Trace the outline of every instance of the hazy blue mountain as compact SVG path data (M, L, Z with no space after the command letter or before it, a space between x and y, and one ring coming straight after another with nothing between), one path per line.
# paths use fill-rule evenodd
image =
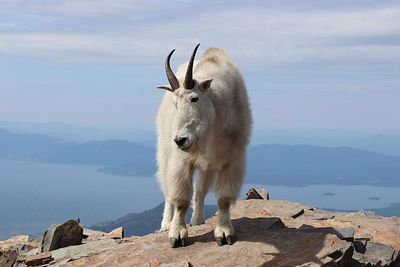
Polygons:
M247 176L246 183L257 183L274 185L281 185L300 186L314 184L331 184L354 185L359 184L370 185L393 186L400 187L400 157L392 156L356 149L345 147L333 148L304 145L258 145L249 149L248 154Z
M357 130L332 129L326 130L320 130L316 129L308 130L293 130L271 129L267 131L254 131L251 140L251 145L268 144L298 145L303 144L327 147L339 147L344 146L377 152L390 155L400 156L400 131ZM69 142L81 143L94 140L103 141L112 139L125 140L143 144L147 146L155 147L156 143L156 135L155 130L151 129L144 130L112 129L103 129L98 127L88 126L82 126L65 123L53 122L48 123L24 122L0 121L0 127L14 132L27 134L31 133L45 135Z
M304 144L308 145L328 147L340 147L344 146L381 153L389 155L400 156L400 134L396 133L378 134L374 132L346 131L336 130L329 130L321 131L323 130L304 131L282 130L273 130L266 132L255 132L252 136L252 145L267 144L273 144L296 145Z
M400 188L400 157L386 155L378 153L345 147L334 148L305 145L259 145L250 147L248 151L246 183L295 186L301 186L315 184L366 185L395 186ZM155 149L144 145L128 141L116 140L86 142L82 144L74 143L66 143L48 136L31 134L18 134L0 130L0 159L18 159L57 163L101 165L100 171L115 174L137 176L153 176L156 171L155 156Z
M5 159L37 160L39 161L44 160L56 151L62 144L60 140L48 136L35 134L19 134L10 132L0 128L0 158Z
M108 232L112 231L112 230L121 226L124 226L124 230L125 236L129 236L134 235L141 236L146 235L152 233L160 228L164 206L164 202L153 209L147 210L143 212L139 213L132 213L118 219L114 221L110 221L102 222L89 226L88 228L101 231ZM205 205L205 217L206 219L214 216L217 209L217 205ZM192 209L190 208L187 215L187 222L189 223L192 212Z
M12 132L24 134L37 134L49 136L69 142L81 143L96 140L103 140L118 139L141 143L145 145L154 147L156 143L156 135L154 130L138 130L106 129L106 130L94 127L74 125L72 124L56 122L41 123L35 122L24 122L0 121L0 128L11 131Z
M366 138L349 141L348 140L347 145L352 147L359 148L366 150L378 152L390 155L400 156L400 135L374 135Z
M44 135L34 134L30 134L12 133L6 130L0 129L0 159L32 160L36 161L56 163L99 165L109 166L107 165L129 164L137 168L150 169L147 176L151 176L154 172L155 158L155 149L137 143L120 140L96 141L92 141L80 144L81 143L64 142L58 139Z
M370 209L370 210L375 212L378 215L382 216L389 217L393 216L400 217L400 202L398 203L391 203L389 207L374 209Z
M397 203L392 203L387 207L382 208L378 208L364 209L366 210L375 212L378 215L386 217L391 217L393 216L400 217L400 202L395 202ZM359 210L340 209L324 208L325 210L339 212L356 212Z

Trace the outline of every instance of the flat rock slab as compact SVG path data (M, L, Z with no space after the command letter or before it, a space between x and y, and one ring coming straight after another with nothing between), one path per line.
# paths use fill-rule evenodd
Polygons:
M281 200L269 200L249 199L251 200L239 201L231 208L231 218L247 217L251 218L266 217L277 217L281 218L282 222L288 227L298 228L305 224L317 228L329 227L336 228L354 228L354 240L368 240L373 242L385 244L391 246L396 249L400 249L400 219L397 217L386 217L378 216L371 212L362 211L349 213L341 212L331 212L312 208L312 207L298 203Z
M122 226L115 229L108 233L103 232L89 229L84 228L83 231L84 242L87 243L95 240L108 239L123 239L124 237L124 227Z
M17 258L18 254L17 252L13 251L0 251L0 266L3 267L12 267L15 262Z
M90 255L97 254L108 249L110 249L116 246L115 240L111 239L103 239L99 240L93 241L89 243L57 249L50 252L53 258L56 260L64 258L68 258L73 260Z
M336 235L314 232L310 233L292 229L283 229L275 226L279 220L264 218L240 218L233 221L236 231L236 241L232 246L227 245L219 247L214 240L213 227L208 225L189 227L189 246L173 249L169 246L167 233L155 233L134 240L130 243L121 244L100 254L68 262L64 266L151 266L156 263L159 265L168 264L172 266L189 266L189 261L192 266L290 266L300 265L315 266L336 262L342 264L351 261L353 249L350 243L340 239Z
M320 221L309 222L311 226L319 228L322 227L332 227L336 228L351 227L354 229L354 240L366 240L391 246L396 249L400 250L400 223L399 218L395 217L389 218L384 217L376 218L371 218L366 216L360 217L352 217L348 216L331 219Z
M320 232L334 234L339 237L339 238L350 242L354 240L354 230L352 227L340 228L327 227L321 228L315 228L311 226L307 225L303 225L302 227L298 228L300 230L310 232Z
M30 241L29 240L29 235L17 235L6 240L0 241L0 249L3 250L15 249L18 247L18 243L22 243Z
M62 224L53 225L47 230L43 234L39 243L39 250L42 252L46 252L54 250L60 248L69 246L78 245L82 243L83 233L83 229L79 223L75 220L71 219Z
M254 199L250 199L245 201L239 201L233 206L231 210L231 214L232 218L249 217L249 218L266 217L278 217L282 219L291 219L296 218L303 214L308 207L308 206L299 203L280 200L270 200Z
M354 252L353 258L362 264L366 266L400 266L400 255L399 250L395 250L390 246L378 243L372 242L367 242L365 247L365 251L362 253Z
M51 254L48 252L44 252L42 253L26 256L21 256L16 260L19 262L23 263L28 266L34 266L41 265L49 263L52 259Z

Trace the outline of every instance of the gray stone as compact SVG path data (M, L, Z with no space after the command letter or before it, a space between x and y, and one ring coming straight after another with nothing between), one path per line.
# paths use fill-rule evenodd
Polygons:
M357 252L361 253L365 253L366 249L367 240L355 240L353 243L354 246L356 251Z
M108 233L96 230L89 229L87 228L83 228L83 238L87 238L91 236L103 236L107 234Z
M18 253L22 253L27 252L34 249L38 247L38 243L36 241L34 242L24 242L18 243L17 248L18 246Z
M0 249L0 266L3 267L12 267L15 262L17 258L18 254L17 252L9 250L10 251L1 251Z
M30 250L26 252L21 252L20 255L22 255L26 256L40 253L40 248L36 248L31 250Z
M46 264L52 261L52 258L50 253L48 252L44 252L42 253L26 256L20 256L17 260L17 262L21 262L28 266L34 266Z
M263 197L253 188L252 188L246 193L246 197L244 198L245 200L254 199L263 199Z
M354 249L354 248L351 243L347 243L342 247L331 253L327 255L326 256L332 259L332 260L320 266L327 266L325 267L336 266L351 266L352 261L352 257Z
M400 266L400 257L399 250L395 250L393 247L386 245L378 243L372 242L367 242L364 253L356 252L354 253L353 258L355 260L363 266Z
M45 252L54 250L59 248L71 246L78 245L82 243L83 234L83 230L79 223L75 220L71 219L62 224L53 225L47 230L43 234L40 240L39 244L40 252Z
M103 240L99 240L93 241L89 243L73 246L66 247L51 251L51 255L55 260L67 257L73 260L90 255L96 254L100 252L111 248L116 246L116 244L115 240L111 239L101 239Z
M267 190L263 188L259 188L261 189L257 189L257 193L258 192L260 196L262 196L263 199L267 200L271 199L269 198L269 194Z
M318 215L314 217L314 220L326 220L335 218L335 215L323 214L322 213L319 217Z

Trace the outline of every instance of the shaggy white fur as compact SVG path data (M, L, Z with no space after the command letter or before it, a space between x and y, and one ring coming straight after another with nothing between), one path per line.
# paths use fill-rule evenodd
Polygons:
M220 48L208 48L199 61L194 61L193 74L193 89L187 89L183 86L188 63L181 65L176 75L180 88L173 88L172 84L158 87L167 90L160 104L156 121L158 134L157 155L158 170L156 174L165 197L165 206L161 228L162 232L168 230L172 247L185 244L188 233L185 220L188 207L193 196L193 214L191 220L191 225L198 225L204 223L204 199L208 191L213 188L217 199L218 207L217 221L214 234L219 246L225 241L231 244L234 230L230 220L230 205L238 198L244 177L245 170L246 150L251 132L252 118L246 88L239 69L226 51ZM197 170L196 182L193 191L193 173Z

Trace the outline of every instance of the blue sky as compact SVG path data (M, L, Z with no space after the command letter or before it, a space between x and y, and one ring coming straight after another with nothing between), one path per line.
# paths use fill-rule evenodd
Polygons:
M156 110L163 92L154 87L167 82L163 67L165 58L171 49L176 48L172 63L175 69L188 58L195 44L200 43L199 56L208 46L220 46L225 48L237 62L242 71L248 87L255 123L255 130L284 129L348 129L352 130L373 129L379 132L400 131L400 3L396 1L176 1L83 0L2 0L0 4L0 120L34 122L64 122L113 129L153 129Z

